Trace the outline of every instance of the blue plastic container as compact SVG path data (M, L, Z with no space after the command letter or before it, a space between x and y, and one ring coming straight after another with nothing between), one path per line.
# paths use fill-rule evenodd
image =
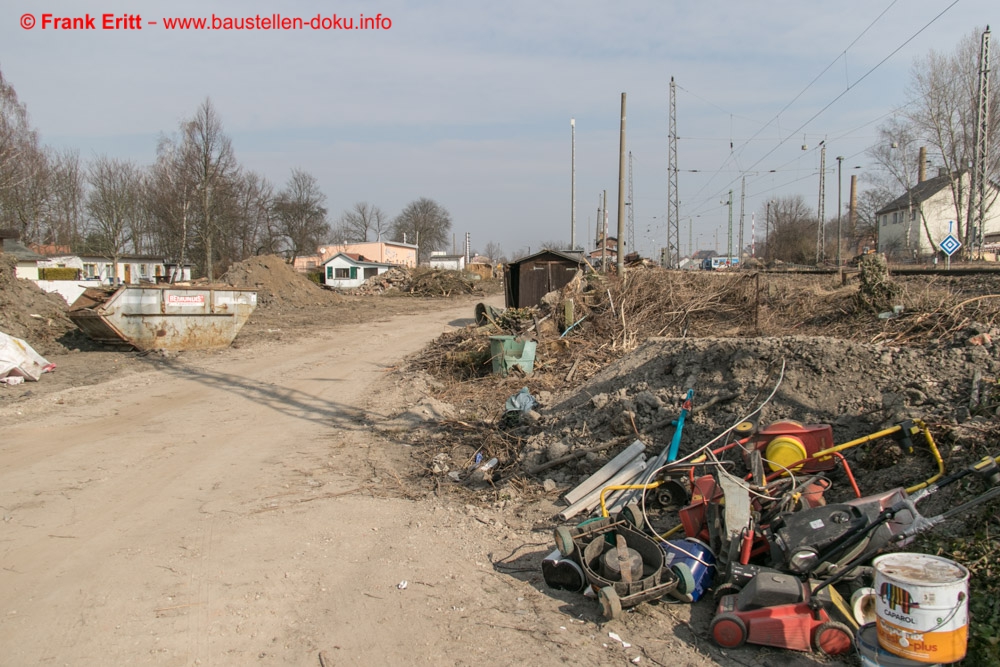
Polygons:
M671 540L660 543L665 552L665 566L670 567L678 577L678 593L693 602L698 601L712 585L716 571L716 557L709 547L699 540L692 538L688 538L681 540Z

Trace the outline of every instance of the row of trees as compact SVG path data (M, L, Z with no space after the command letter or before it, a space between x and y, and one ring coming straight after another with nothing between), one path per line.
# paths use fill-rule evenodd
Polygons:
M424 197L409 204L394 219L372 204L360 201L331 224L324 194L313 174L294 168L286 184L278 190L265 176L241 166L215 107L207 98L191 117L181 122L176 134L160 139L153 163L145 166L129 160L99 155L85 165L75 151L54 151L43 146L15 89L0 75L0 228L17 229L24 243L67 246L79 253L96 253L114 260L125 254L158 254L175 261L195 263L201 274L216 277L232 263L256 254L282 254L289 258L312 253L323 243L396 240L419 244L421 261L448 241L452 223L447 209Z

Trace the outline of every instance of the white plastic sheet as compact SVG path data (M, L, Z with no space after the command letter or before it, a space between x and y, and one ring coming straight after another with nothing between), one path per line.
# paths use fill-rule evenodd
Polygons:
M19 377L31 381L38 381L41 375L54 369L55 365L50 363L36 352L30 345L23 340L0 332L0 383L6 379Z

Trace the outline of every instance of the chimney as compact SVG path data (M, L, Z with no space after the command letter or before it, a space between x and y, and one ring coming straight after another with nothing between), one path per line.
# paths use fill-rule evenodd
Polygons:
M926 147L920 147L918 161L919 159L918 172L918 184L926 180L926 172L927 152Z

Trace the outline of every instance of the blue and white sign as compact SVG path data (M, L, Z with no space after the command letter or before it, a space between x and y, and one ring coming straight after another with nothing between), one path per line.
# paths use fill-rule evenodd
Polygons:
M939 245L940 248L949 258L963 245L956 237L949 233L941 242Z

